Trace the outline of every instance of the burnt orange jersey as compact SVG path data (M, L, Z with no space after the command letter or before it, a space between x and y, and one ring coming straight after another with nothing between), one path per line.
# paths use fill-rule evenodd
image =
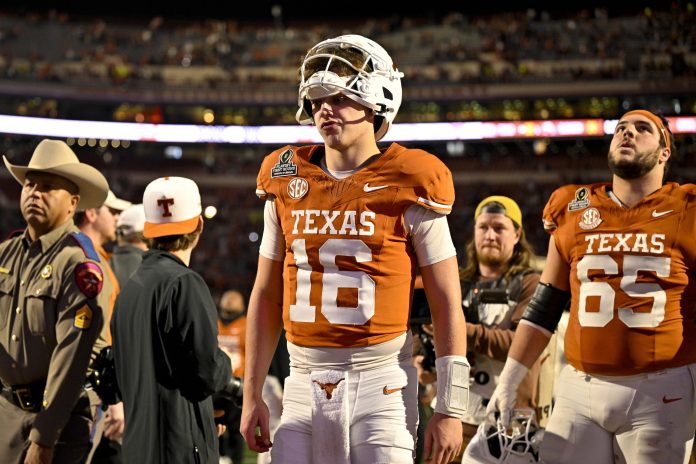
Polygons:
M242 316L227 324L223 324L222 320L218 320L218 344L229 352L231 356L231 363L234 376L240 377L244 375L245 351L245 339L246 317Z
M441 161L429 153L392 144L379 158L347 178L338 180L325 173L318 165L324 151L322 146L291 147L287 146L268 155L264 161L257 179L257 194L262 198L273 198L286 246L284 278L283 317L288 340L300 346L349 347L377 344L401 335L406 331L412 297L416 258L403 217L408 206L418 205L446 214L450 212L454 199L454 191L451 173Z
M670 183L645 198L637 205L628 209L622 207L610 198L607 191L609 184L567 185L554 192L544 210L544 227L553 235L559 253L570 266L570 285L572 296L569 323L565 338L565 353L570 364L585 372L601 375L632 375L696 362L696 328L694 324L696 297L696 186Z

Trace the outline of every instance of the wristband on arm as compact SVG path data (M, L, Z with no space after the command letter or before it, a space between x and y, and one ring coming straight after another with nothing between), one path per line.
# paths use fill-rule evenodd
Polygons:
M469 392L469 376L470 366L465 356L455 355L441 357L436 359L437 385L437 401L435 409L435 413L440 413L452 417L461 418L467 409Z

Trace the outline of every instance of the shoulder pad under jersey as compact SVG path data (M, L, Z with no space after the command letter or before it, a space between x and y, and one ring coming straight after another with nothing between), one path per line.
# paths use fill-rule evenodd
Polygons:
M452 174L445 164L437 157L423 150L417 149L407 149L400 147L403 151L397 154L396 163L398 170L398 177L407 194L409 200L421 206L435 211L442 214L449 214L453 206L455 195Z

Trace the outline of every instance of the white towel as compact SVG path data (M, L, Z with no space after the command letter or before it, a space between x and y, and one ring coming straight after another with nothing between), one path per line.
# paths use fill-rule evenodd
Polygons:
M348 387L348 373L343 371L327 370L313 371L310 376L312 395L312 431L313 463L318 464L328 463L337 464L350 464L350 450L347 391Z

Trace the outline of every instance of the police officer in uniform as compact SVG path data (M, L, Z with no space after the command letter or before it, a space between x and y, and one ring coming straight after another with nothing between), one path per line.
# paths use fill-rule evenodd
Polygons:
M103 311L98 298L102 287L103 275L100 259L90 241L74 226L72 218L77 208L97 207L103 203L108 191L107 180L96 169L81 162L65 142L45 139L37 146L27 166L13 165L4 157L5 165L22 186L20 209L28 225L24 232L0 244L0 379L3 385L0 400L0 460L3 464L36 463L77 463L83 461L89 449L89 435L92 419L84 386L93 345L102 327Z

